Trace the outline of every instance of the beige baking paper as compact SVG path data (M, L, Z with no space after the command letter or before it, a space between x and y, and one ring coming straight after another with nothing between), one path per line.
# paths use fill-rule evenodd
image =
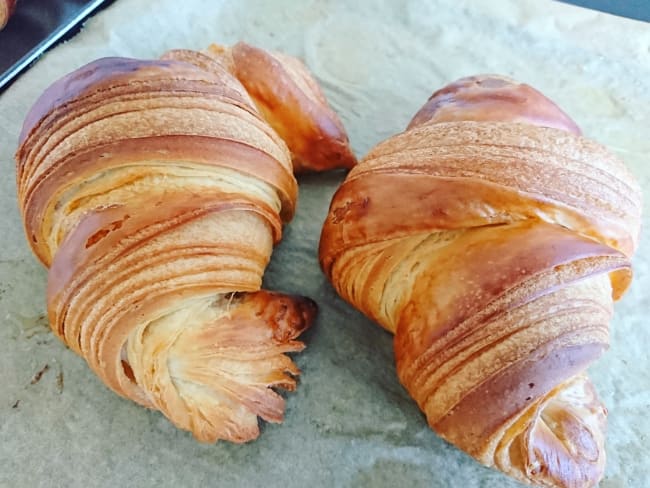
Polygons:
M514 487L518 484L480 465L436 436L395 376L391 337L339 299L321 273L317 261L317 242L330 199L343 174L339 173L301 177L298 214L275 253L265 277L266 287L310 295L321 305L316 327L304 336L309 347L295 358L303 372L297 392L289 395L284 425L264 425L261 439L246 445L199 445L188 433L177 431L163 416L117 397L99 382L82 360L69 351L48 331L44 300L46 273L27 248L16 203L13 155L23 117L37 96L50 82L85 63L102 56L156 57L169 48L202 48L213 42L232 43L240 39L300 56L313 71L348 130L358 156L386 136L400 131L433 90L458 77L483 72L503 73L534 85L560 104L580 124L586 134L611 147L624 158L650 195L650 25L543 0L439 1L298 1L120 0L91 20L77 37L51 51L0 97L0 487L62 486L71 487L157 486L378 487ZM635 262L635 284L615 309L611 349L590 372L609 410L608 463L603 487L646 487L650 476L647 446L650 441L650 239L647 204L643 238Z

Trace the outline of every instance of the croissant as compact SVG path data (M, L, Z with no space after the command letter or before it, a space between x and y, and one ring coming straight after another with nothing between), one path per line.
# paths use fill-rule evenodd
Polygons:
M16 0L0 0L0 30L4 28L15 9L16 4Z
M27 237L35 254L49 270L47 296L49 321L55 334L88 362L92 369L115 393L163 413L179 428L191 431L198 440L209 442L221 439L244 443L259 436L258 417L270 422L282 421L285 401L273 388L295 389L299 370L286 353L301 351L305 345L296 339L313 321L317 306L307 298L260 290L262 276L274 246L281 238L283 225L294 215L297 191L290 154L283 139L265 121L244 87L221 62L198 52L183 51L166 55L166 60L100 59L81 68L51 85L34 105L25 120L16 157L18 196ZM298 113L301 122L313 115Z
M639 186L621 161L602 146L581 136L579 127L550 100L531 87L506 78L486 75L461 79L434 93L404 131L375 146L354 168L333 197L320 242L320 263L336 290L345 299L394 335L394 351L399 379L423 411L432 430L485 465L493 467L522 482L540 486L583 487L596 485L604 473L606 410L584 370L608 347L608 324L612 315L612 302L620 298L632 280L630 259L637 246L640 228L641 197Z

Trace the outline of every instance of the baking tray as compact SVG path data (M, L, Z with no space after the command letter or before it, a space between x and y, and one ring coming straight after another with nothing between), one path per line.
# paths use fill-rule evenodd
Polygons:
M86 19L115 0L95 0L91 1L77 0L19 0L15 12L4 29L0 33L0 93L48 49L61 41L75 34Z

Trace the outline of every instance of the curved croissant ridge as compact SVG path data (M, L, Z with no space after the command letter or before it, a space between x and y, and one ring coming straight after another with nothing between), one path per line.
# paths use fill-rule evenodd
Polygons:
M290 154L284 142L260 115L247 91L223 64L201 54L178 52L156 62L109 57L90 63L53 84L35 104L25 121L16 158L19 201L29 242L38 258L48 267L48 312L52 329L71 349L83 356L94 371L114 392L164 413L176 426L191 431L199 441L228 440L242 442L258 437L257 417L274 423L283 420L284 400L273 388L295 389L298 369L287 355L305 347L295 338L313 322L317 307L310 299L259 290L274 245L281 239L282 224L292 219L298 194Z
M606 411L584 371L608 347L613 301L621 297L632 280L630 259L638 244L641 205L640 188L621 161L603 147L582 137L576 124L551 101L532 88L501 76L483 75L461 79L434 93L405 131L377 145L350 173L335 195L323 229L319 251L322 268L342 296L393 334L398 376L437 433L480 461L524 482L551 487L587 487L596 485L604 473Z

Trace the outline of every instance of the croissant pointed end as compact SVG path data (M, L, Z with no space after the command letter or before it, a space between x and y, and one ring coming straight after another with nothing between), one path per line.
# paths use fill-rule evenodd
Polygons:
M324 171L341 168L352 168L356 163L356 158L352 152L345 128L337 113L331 108L320 86L306 66L297 58L285 54L268 51L240 42L232 47L232 54L235 75L246 88L265 119L286 143L292 155L294 172L313 171Z
M315 302L307 297L296 295L287 295L263 290L258 292L246 294L242 304L242 311L246 309L246 313L261 318L273 331L273 338L277 341L284 342L295 338L310 326L316 316L318 308Z
M553 486L571 488L585 488L597 485L604 473L605 459L604 439L605 435L606 411L589 380L583 376L572 382L545 404L523 440L522 446L526 450L525 468L528 478L544 486Z
M154 405L158 408L178 427L191 431L199 441L212 442L221 439L237 442L247 442L259 436L258 416L269 422L280 423L283 419L286 400L273 389L278 388L294 391L300 371L286 353L302 351L304 343L295 340L312 322L316 313L316 304L307 298L260 291L256 293L230 294L198 300L139 329L130 337L128 345L128 361L138 385L147 393Z
M600 401L590 380L585 375L578 375L552 392L526 412L506 431L494 453L495 464L500 469L518 479L537 486L564 488L587 488L596 486L604 474L605 458L604 446L607 410Z
M301 328L300 331L301 332L310 327L315 319L318 312L318 308L316 302L311 299L310 298L298 295L289 296L292 305L295 309L300 319Z

